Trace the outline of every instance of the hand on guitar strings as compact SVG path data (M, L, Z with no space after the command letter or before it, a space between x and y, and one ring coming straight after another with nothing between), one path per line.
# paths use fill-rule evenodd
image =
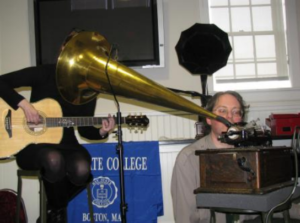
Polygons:
M27 122L27 123L31 123L38 124L40 121L40 116L38 112L31 103L26 100L28 99L23 99L18 105L24 112Z

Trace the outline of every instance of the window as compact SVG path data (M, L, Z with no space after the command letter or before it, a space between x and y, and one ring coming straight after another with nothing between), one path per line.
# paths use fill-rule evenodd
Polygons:
M209 21L228 33L232 48L232 51L226 66L213 74L213 81L214 91L227 90L253 89L284 88L291 87L289 75L286 39L285 14L285 4L284 0L208 0Z

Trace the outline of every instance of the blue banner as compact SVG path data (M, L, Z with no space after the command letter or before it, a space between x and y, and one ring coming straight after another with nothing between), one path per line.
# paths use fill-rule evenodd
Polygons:
M125 180L125 202L128 206L126 217L127 222L134 223L157 223L157 217L163 215L163 200L162 191L161 172L159 154L159 145L157 141L149 141L145 142L123 142L124 151L124 161L123 161ZM91 187L95 222L121 222L120 207L121 203L120 198L119 159L116 147L117 143L102 143L100 144L86 144L84 145L90 153L92 157L92 163L91 168L94 178ZM87 200L87 193L85 189L84 191L71 201L68 207L68 223L77 223L90 222L90 217Z

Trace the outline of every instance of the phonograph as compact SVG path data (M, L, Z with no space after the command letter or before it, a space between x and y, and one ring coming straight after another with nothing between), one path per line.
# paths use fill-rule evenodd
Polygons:
M258 125L254 120L253 122L237 124L231 127L219 137L220 141L228 144L235 145L235 148L229 149L217 149L211 148L201 151L196 151L195 154L199 156L200 166L200 188L195 189L195 193L207 192L218 193L258 194L264 194L293 184L292 177L293 168L292 167L292 148L284 146L272 146L272 140L270 131L263 126Z

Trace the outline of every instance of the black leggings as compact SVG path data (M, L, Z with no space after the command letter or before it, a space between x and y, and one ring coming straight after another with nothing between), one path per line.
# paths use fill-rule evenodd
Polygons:
M44 179L44 183L47 195L47 199L50 207L57 208L62 208L67 206L68 201L78 194L83 189L84 189L91 177L90 167L91 163L91 159L90 155L85 148L78 144L72 145L42 144L31 144L17 154L16 160L19 167L26 170L41 170Z

